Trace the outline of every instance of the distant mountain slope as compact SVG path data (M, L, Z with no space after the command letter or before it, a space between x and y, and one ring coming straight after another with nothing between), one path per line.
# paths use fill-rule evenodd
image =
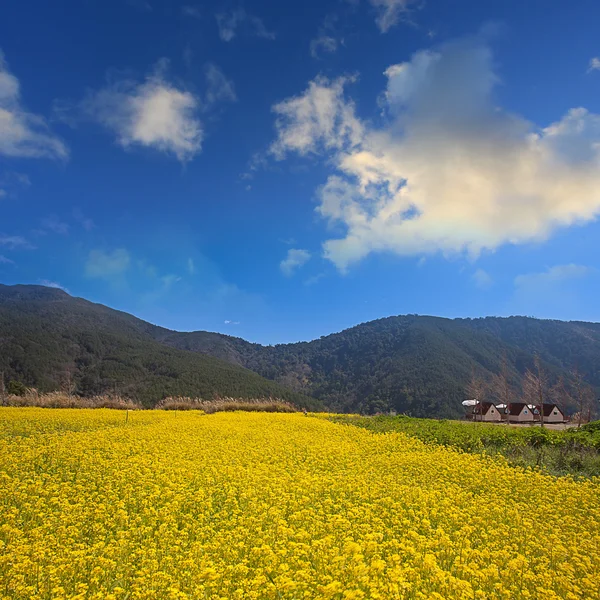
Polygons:
M125 313L70 296L61 290L35 286L0 286L0 371L4 371L6 379L15 379L46 392L64 386L69 376L78 394L91 395L114 391L151 405L163 397L171 395L252 397L274 396L286 399L300 406L317 407L319 402L300 393L291 391L244 368L214 357L169 347L153 339L152 335L159 337L161 329Z
M420 416L455 417L463 414L461 402L465 397L465 388L473 371L487 379L500 372L503 358L507 358L512 386L517 394L524 371L533 366L533 354L538 351L551 382L562 375L569 380L569 371L575 364L595 387L600 388L600 325L591 323L575 323L539 320L523 317L450 320L436 317L409 315L376 320L311 342L265 347L236 338L205 332L180 333L172 332L160 338L162 342L173 346L210 354L244 366L294 389L318 397L334 410L374 412L392 409Z
M37 286L0 286L0 368L27 384L53 390L67 368L74 372L79 392L89 394L116 387L119 392L141 398L148 404L168 394L255 396L273 394L303 405L312 402L307 396L319 399L332 410L362 412L395 410L416 416L461 417L466 386L473 372L489 380L500 371L504 356L508 359L510 384L517 394L524 371L532 366L534 353L538 352L551 383L562 374L568 381L570 369L576 365L594 387L600 391L600 324L541 320L523 317L467 319L451 319L412 315L379 319L310 342L265 346L222 334L206 332L175 332L150 324L125 313L69 296L65 292Z

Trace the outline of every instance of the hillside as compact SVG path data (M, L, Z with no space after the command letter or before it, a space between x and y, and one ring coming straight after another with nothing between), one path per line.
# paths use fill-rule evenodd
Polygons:
M570 380L570 368L577 366L595 388L600 388L600 324L551 321L522 317L471 319L449 319L425 316L409 315L380 319L309 342L266 347L223 335L204 332L161 334L161 341L172 346L209 354L246 367L291 388L317 397L333 410L349 412L371 412L394 410L416 416L457 417L464 413L460 402L465 399L465 388L473 372L488 380L500 372L504 356L508 361L510 382L517 395L525 370L533 367L533 354L538 351L551 384L561 375Z
M465 388L473 372L488 380L500 371L504 356L508 361L510 382L517 395L524 371L532 366L534 353L539 353L550 384L562 375L569 381L569 370L576 365L594 387L600 390L600 324L541 320L523 317L468 319L455 319L410 315L380 319L309 342L268 346L251 343L239 338L208 332L175 332L150 324L125 313L73 297L61 291L37 286L0 286L0 366L9 376L48 391L60 385L66 371L71 371L79 393L92 394L112 389L150 404L169 394L258 396L274 394L302 405L310 405L309 396L321 400L330 410L349 412L372 412L394 410L416 416L461 417Z
M300 406L317 407L319 402L300 393L293 392L246 369L214 357L169 347L154 340L151 334L161 329L125 313L70 296L61 290L35 286L0 286L0 368L7 380L15 379L46 392L71 384L77 393L85 396L111 392L133 398L149 406L167 395L184 395L211 398L215 395L248 398L271 396L281 397Z

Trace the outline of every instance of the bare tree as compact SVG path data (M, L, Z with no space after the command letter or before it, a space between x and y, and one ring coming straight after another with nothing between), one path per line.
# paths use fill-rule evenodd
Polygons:
M0 405L3 405L2 406L6 404L6 392L4 378L4 371L0 371Z
M487 390L485 382L481 377L477 376L473 370L471 379L466 388L466 391L470 399L475 399L478 403L475 407L475 415L480 414L480 420L483 420L483 403L487 394ZM479 408L479 414L477 411Z
M580 427L583 419L585 418L586 412L588 421L590 420L592 408L594 403L595 395L593 389L589 385L585 383L583 376L575 366L571 371L573 383L573 400L577 410L577 415L578 427Z
M564 415L566 412L566 408L573 405L574 401L572 396L565 383L564 377L561 375L557 381L549 390L548 394L554 404L556 404Z
M534 357L534 370L527 370L523 380L523 396L528 404L538 407L540 415L540 422L542 429L544 426L544 399L546 395L547 385L546 375L541 366L539 357L536 353Z
M73 394L75 390L75 382L74 384L72 373L70 368L65 370L61 379L61 391L68 395L69 399Z
M512 389L509 382L509 372L506 354L503 354L502 367L500 373L494 376L493 381L494 388L497 390L497 396L501 403L505 406L506 421L508 425L508 415L510 411L510 406L514 396Z

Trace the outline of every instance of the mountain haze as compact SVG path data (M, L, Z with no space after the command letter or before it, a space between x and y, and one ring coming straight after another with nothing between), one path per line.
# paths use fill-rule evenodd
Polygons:
M200 396L214 394L242 396L277 395L303 406L315 406L313 397L335 411L370 412L393 410L419 416L456 417L464 413L460 402L466 398L465 388L473 372L490 381L500 370L506 356L511 386L517 395L524 372L533 365L534 352L539 354L550 384L563 375L568 382L571 370L575 365L595 388L600 388L600 324L541 320L524 317L457 319L412 315L382 318L309 342L264 346L226 335L208 332L176 332L150 324L125 313L70 296L63 291L36 286L0 286L0 366L8 376L44 390L58 388L66 370L72 372L79 393L92 394L116 388L120 393L143 400L149 406L170 393Z

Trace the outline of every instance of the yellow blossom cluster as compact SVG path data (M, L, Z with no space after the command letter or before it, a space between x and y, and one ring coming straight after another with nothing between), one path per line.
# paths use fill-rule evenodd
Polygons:
M5 600L62 599L132 600L235 599L527 599L600 599L600 481L580 482L512 468L497 460L425 444L400 433L379 434L299 414L135 412L100 410L66 410L0 408L0 598Z

